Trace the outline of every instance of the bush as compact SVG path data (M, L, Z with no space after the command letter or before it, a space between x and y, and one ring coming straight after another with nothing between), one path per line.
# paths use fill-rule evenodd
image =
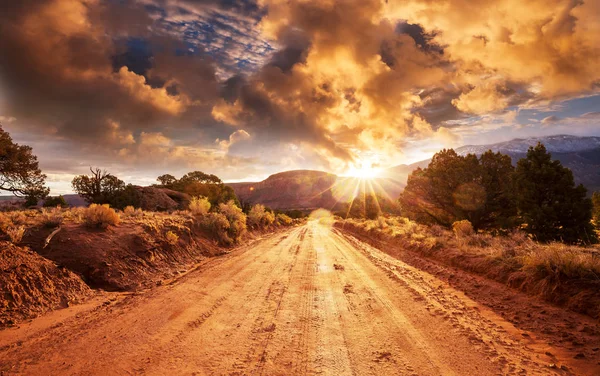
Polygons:
M222 244L229 245L233 243L233 240L229 236L228 232L230 228L230 224L227 218L224 214L220 213L210 213L203 217L201 223L205 230L212 234L217 241Z
M19 225L21 226L9 226L5 231L6 233L9 237L12 243L16 244L20 242L22 240L25 230L25 226Z
M86 226L95 227L106 228L110 225L118 225L120 222L120 217L118 213L107 204L101 205L95 204L91 204L83 213L83 220Z
M165 236L166 241L170 244L173 245L177 244L178 240L179 240L179 236L173 232L172 231L168 231Z
M452 224L452 228L457 238L462 238L468 236L470 236L474 234L474 230L472 225L470 221L466 220L460 220L462 221L457 221Z
M205 216L210 211L211 205L209 201L206 197L203 196L199 197L192 197L188 207L192 214L198 216Z
M41 223L46 227L52 228L60 226L63 222L64 218L61 209L57 207L50 209L45 209L47 208L42 209L41 219Z
M125 216L130 217L137 217L143 215L143 210L139 208L137 209L133 208L135 207L130 205L128 206L126 206L123 210Z
M276 216L276 223L279 225L285 226L289 226L293 224L293 219L287 215L283 213L278 213Z
M219 209L222 214L226 217L229 223L229 228L227 232L233 243L238 242L246 231L246 215L242 211L242 209L235 204L233 200L231 200L226 204L223 203L219 204Z
M265 210L265 206L261 204L257 204L252 207L248 214L247 223L250 227L258 229L265 228L274 223L275 217L272 212Z
M67 207L69 206L66 201L62 195L60 195L56 197L49 197L45 199L43 206L46 207Z

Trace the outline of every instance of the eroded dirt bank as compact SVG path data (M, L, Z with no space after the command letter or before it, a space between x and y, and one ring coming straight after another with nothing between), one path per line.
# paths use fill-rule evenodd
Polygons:
M575 361L558 348L538 340L434 277L315 222L291 229L219 258L208 260L202 267L174 283L129 296L117 293L105 303L67 317L50 316L0 332L0 371L6 374L81 374L288 375L293 374L362 375L402 375L599 374L600 368L591 358Z

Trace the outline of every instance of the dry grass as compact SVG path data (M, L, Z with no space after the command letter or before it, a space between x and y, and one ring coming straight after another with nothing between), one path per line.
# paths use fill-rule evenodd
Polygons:
M9 226L5 231L8 236L13 244L17 244L21 242L22 239L25 232L25 226L21 225L17 226Z
M337 224L359 235L365 235L367 239L386 242L382 249L388 251L390 245L398 245L397 249L406 249L455 267L479 274L491 279L510 284L532 294L541 295L551 301L563 303L583 291L587 291L591 294L597 294L597 287L600 283L600 254L599 249L565 245L560 243L543 244L535 242L522 232L516 231L506 236L496 236L486 233L474 233L469 222L463 221L454 224L453 231L437 226L423 226L405 218L392 217L381 220L363 220L349 219ZM594 317L600 315L600 304L597 308L595 303L578 305L577 311L588 314Z
M123 213L125 217L139 217L144 215L144 213L142 209L138 208L137 209L130 205L131 206L127 206L123 209Z
M50 208L52 209L43 208L40 217L40 221L43 226L51 228L58 227L63 223L64 219L63 213L62 209L58 208Z
M110 225L117 226L120 222L120 217L118 213L107 204L102 205L92 204L83 212L83 221L86 226L93 227L106 228Z

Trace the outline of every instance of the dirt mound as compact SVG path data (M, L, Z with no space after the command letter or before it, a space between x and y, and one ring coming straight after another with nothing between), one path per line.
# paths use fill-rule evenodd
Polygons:
M174 200L170 197L161 189L153 187L147 187L135 186L138 195L139 205L140 208L147 211L166 211L179 209L179 203Z
M52 262L42 257L29 249L17 247L8 242L0 241L0 286L2 286L2 292L0 296L0 328L10 325L17 321L37 316L52 309L67 306L71 303L82 301L92 293L90 289L80 277L63 267L58 267Z
M195 230L193 223L180 223L168 220L162 221L153 218L134 223L123 223L117 227L112 226L105 230L93 229L77 224L65 224L59 232L53 237L48 246L44 248L44 241L50 230L41 228L36 233L32 231L27 243L43 256L81 275L91 288L100 288L110 291L131 291L150 286L173 277L206 257L214 256L223 252L217 246ZM170 231L171 237L166 236Z

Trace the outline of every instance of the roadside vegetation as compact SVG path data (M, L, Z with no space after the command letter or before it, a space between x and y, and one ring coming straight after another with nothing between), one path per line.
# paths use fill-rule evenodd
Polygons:
M380 217L376 220L354 219L338 220L335 226L345 230L391 255L410 263L415 263L411 254L465 270L508 285L533 295L538 295L549 301L596 318L600 318L600 296L597 291L600 284L600 249L596 247L587 247L568 245L559 242L541 243L534 240L526 232L515 230L502 236L496 236L488 232L475 232L470 222L463 220L455 222L451 229L436 225L424 225L404 217Z
M444 150L436 154L427 168L415 170L410 176L406 187L398 201L398 210L392 213L384 211L377 212L364 201L364 211L336 224L399 258L407 251L493 279L596 318L600 317L600 249L590 246L598 242L597 227L600 223L600 192L587 197L587 190L581 185L575 185L572 172L553 159L542 144L530 148L526 156L513 167L510 157L489 151L479 157L472 155L461 156L452 150Z

